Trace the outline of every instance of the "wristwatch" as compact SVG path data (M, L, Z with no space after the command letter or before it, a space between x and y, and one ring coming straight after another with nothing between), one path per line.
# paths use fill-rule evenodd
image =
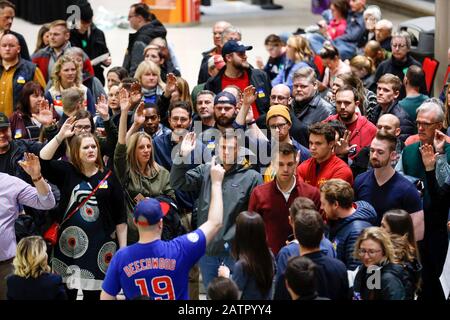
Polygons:
M42 179L42 175L39 175L39 177L35 179L32 179L32 180L34 183L37 182Z

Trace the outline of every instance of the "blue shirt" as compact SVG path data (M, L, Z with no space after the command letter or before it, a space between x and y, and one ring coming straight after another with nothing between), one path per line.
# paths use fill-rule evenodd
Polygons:
M369 203L375 208L378 217L377 224L379 226L385 212L392 209L402 209L411 214L412 213L422 210L422 202L418 191L414 185L400 174L397 172L385 183L381 186L378 185L373 170L361 174L357 176L354 183L355 199L367 201Z
M132 299L139 296L149 296L156 300L188 300L188 277L189 271L205 252L206 248L206 239L204 234L199 228L193 232L176 238L170 241L156 240L147 244L136 243L120 250L113 256L104 281L102 287L103 290L110 295L115 296L123 289L124 294L127 299Z

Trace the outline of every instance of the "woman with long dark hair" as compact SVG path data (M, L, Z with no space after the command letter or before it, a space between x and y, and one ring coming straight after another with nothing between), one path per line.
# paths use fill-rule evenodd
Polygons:
M272 286L275 269L275 264L273 256L267 244L265 228L263 219L259 214L254 212L244 211L239 214L236 220L236 232L232 247L232 255L236 262L232 271L232 279L237 284L241 294L239 299L246 300L267 300L272 298ZM229 276L230 270L224 266L219 267L219 276Z
M14 139L31 139L35 140L39 138L39 134L42 126L46 126L58 121L60 116L52 109L48 106L48 102L44 98L44 91L38 82L30 81L23 86L19 98L16 111L9 117L11 130Z
M54 246L51 261L53 272L61 275L66 286L69 300L76 300L78 288L83 290L84 300L100 300L101 286L108 266L112 257L118 248L126 246L126 240L127 228L123 194L121 186L111 170L104 169L98 140L93 134L88 132L75 135L74 131L75 117L69 117L58 133L40 152L43 174L61 190L60 201L52 220L60 223L60 234L58 243ZM70 162L51 160L60 144L68 137L72 137L70 144Z

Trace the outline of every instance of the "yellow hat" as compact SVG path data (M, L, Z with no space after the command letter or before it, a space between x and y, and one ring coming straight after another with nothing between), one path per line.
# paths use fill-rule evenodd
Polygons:
M266 119L266 123L268 126L269 119L275 116L281 116L285 118L289 123L290 124L292 124L291 118L289 113L289 109L286 106L282 105L275 105L271 106L267 114Z

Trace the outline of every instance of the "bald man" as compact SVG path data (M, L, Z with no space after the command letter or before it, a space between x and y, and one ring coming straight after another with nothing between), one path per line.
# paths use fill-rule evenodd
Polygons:
M18 38L12 34L5 34L0 40L0 56L1 60L0 73L0 112L3 112L6 116L10 117L16 109L20 93L24 85L29 81L34 81L40 84L44 90L46 82L42 74L35 64L21 58L20 55L21 49Z
M399 118L394 115L390 114L385 114L380 117L377 122L377 132L381 132L385 134L395 135L398 138L400 135L401 131ZM353 162L350 166L352 170L354 177L366 171L370 168L369 158L370 150L370 146L368 147L362 148L358 155L354 158ZM402 151L405 146L404 142L397 138L396 152L398 156L396 160L391 163L394 168L397 163L400 155Z
M198 84L204 83L208 80L209 76L208 71L208 59L212 56L217 55L215 54L221 55L223 44L222 34L226 28L232 27L230 23L226 21L219 21L214 24L212 31L213 35L214 48L211 49L202 53L202 60L199 72L198 79Z
M375 39L380 43L381 47L387 51L391 52L391 36L393 27L393 23L391 21L384 19L382 19L376 23L375 30Z

